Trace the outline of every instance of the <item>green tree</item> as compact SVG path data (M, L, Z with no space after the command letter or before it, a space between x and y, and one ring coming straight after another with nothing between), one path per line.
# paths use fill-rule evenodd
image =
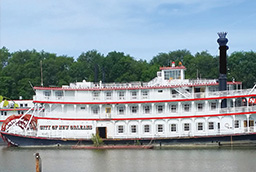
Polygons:
M249 88L254 86L256 79L255 72L256 74L256 53L251 51L249 52L235 52L230 55L228 59L228 80L232 80L241 81L243 82L243 87L245 88Z

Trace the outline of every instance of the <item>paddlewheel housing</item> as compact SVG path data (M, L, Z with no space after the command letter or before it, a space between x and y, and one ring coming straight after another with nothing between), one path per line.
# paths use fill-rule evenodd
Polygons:
M37 120L34 116L27 114L25 115L12 115L7 118L3 123L1 129L1 131L6 132L10 132L14 131L16 132L33 131L33 130L36 131L37 129ZM7 139L1 135L2 139L8 143Z

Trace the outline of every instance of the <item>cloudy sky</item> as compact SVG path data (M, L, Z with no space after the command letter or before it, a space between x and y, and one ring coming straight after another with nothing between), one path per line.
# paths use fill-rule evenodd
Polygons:
M193 54L206 50L213 55L218 55L217 32L223 31L228 32L229 46L229 54L235 51L256 51L256 0L0 0L0 47L4 46L12 52L20 50L33 49L54 53L58 55L65 55L77 58L81 53L94 49L105 55L109 52L114 51L120 51L130 55L136 59L141 59L150 60L159 53L173 51L180 49L187 49Z

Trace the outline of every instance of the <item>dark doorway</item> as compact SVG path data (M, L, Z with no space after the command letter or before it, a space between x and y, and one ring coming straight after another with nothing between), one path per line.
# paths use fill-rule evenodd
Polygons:
M97 135L98 133L100 137L103 138L107 138L107 134L106 129L107 131L106 127L97 127L96 131L97 133Z

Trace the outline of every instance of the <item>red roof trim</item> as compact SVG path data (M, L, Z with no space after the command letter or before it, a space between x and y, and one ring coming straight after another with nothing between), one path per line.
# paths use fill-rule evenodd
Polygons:
M186 67L184 66L177 66L173 67L169 66L170 67L160 67L160 70L166 70L175 69L173 70L180 69L186 69Z
M210 83L208 84L185 84L179 85L161 86L152 86L130 87L124 88L126 87L120 87L102 88L96 88L98 87L90 88L71 88L53 87L34 87L34 89L39 90L56 90L73 91L101 91L118 90L136 90L143 89L141 90L150 89L161 89L170 88L187 87L205 86L216 86L219 84L217 83ZM242 84L242 82L227 82L228 85L238 85Z
M135 118L117 118L105 119L93 118L89 119L79 118L59 118L41 117L34 117L37 119L56 120L70 120L79 121L83 120L92 121L114 121L131 120L148 120L167 119L171 119L188 118L195 118L210 117L225 116L238 115L255 114L256 114L256 111L251 111L253 112L243 112L223 114L218 114L200 115L183 116L179 116L157 117L153 117Z
M250 95L243 95L220 97L201 98L187 99L182 99L164 100L160 100L142 101L132 101L108 102L107 101L101 102L66 102L44 101L40 101L36 100L32 102L36 103L40 103L55 104L130 104L147 103L158 103L173 102L177 102L192 101L209 100L227 99L234 98L254 97L256 97L256 94L252 94Z

